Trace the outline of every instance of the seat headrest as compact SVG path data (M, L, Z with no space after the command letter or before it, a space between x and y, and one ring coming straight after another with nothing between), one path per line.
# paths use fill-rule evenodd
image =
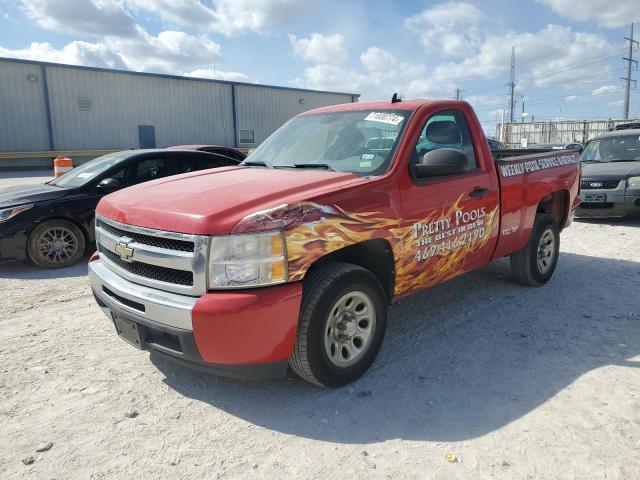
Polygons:
M425 134L428 141L438 144L460 144L462 139L460 130L456 122L448 120L441 120L439 121L433 121L427 126Z

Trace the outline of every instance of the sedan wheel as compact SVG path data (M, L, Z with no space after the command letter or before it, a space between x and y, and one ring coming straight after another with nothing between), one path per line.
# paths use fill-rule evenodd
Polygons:
M84 253L85 247L85 239L83 234L79 228L72 223L65 220L53 220L42 223L34 229L29 238L28 247L28 255L31 261L37 265L44 268L58 268L70 266L78 261Z

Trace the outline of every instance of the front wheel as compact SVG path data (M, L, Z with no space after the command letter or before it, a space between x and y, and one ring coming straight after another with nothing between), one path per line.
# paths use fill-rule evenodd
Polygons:
M80 260L84 254L86 242L83 234L79 227L69 221L62 219L47 220L36 227L29 236L27 247L28 258L37 266L50 269L71 266Z
M303 379L320 386L332 388L342 386L355 380L363 374L374 361L383 340L386 327L386 304L384 292L378 281L368 270L352 264L336 263L328 265L313 273L305 283L299 326L294 351L289 360L290 367Z
M510 258L511 269L515 280L524 285L539 286L547 282L554 273L558 259L560 242L558 225L550 215L537 215L530 238L526 246L521 250L512 254Z

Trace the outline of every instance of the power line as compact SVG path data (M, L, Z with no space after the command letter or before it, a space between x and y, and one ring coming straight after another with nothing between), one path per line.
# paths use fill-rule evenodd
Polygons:
M604 60L616 58L621 51L626 50L626 48L619 48L610 53L593 58L587 61L575 62L575 63L566 65L558 68L539 71L540 72L530 74L520 77L520 80L533 80L561 72L574 69L580 67L586 66L603 61Z
M602 77L602 72L597 72L589 75L584 75L563 80L549 83L544 85L540 87L532 88L525 91L528 92L537 92L564 85L573 85L577 86L590 84L597 83L608 83L610 80L599 80L595 82L584 82L581 80L585 80ZM612 71L611 73L614 73L622 71L622 67Z
M577 62L557 68L544 70L540 71L520 77L519 81L528 80L535 80L580 67L586 66L606 60L616 58L622 51L626 50L626 47L614 50L610 53L593 58L585 62ZM491 91L501 89L503 88L503 84L495 84L473 92L473 95L477 95Z

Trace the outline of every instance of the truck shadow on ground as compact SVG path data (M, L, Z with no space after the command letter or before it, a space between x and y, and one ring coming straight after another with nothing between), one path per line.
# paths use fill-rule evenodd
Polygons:
M166 377L165 382L178 392L262 427L303 437L342 443L366 443L398 438L410 440L459 441L483 435L502 427L530 412L586 373L608 365L638 368L640 363L628 359L640 354L640 263L564 253L561 257L555 276L547 285L540 288L523 287L511 281L508 260L503 260L402 301L391 308L387 336L374 367L358 382L338 390L324 390L313 387L296 378L267 382L241 382L194 373L160 359L152 359Z

